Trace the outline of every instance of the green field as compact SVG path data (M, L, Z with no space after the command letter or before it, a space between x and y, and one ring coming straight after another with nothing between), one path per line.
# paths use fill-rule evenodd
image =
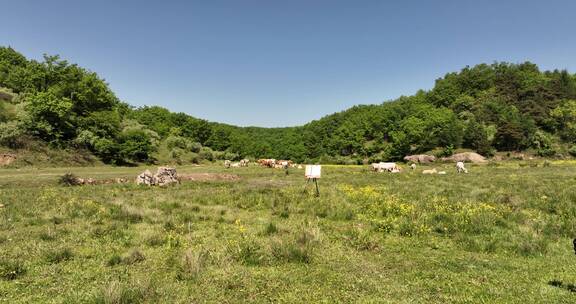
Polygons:
M4 169L0 171L0 303L201 303L276 302L301 303L319 302L406 303L576 303L576 261L571 240L576 234L576 163L554 162L549 166L529 166L523 163L476 166L468 165L470 173L457 175L451 165L444 165L449 174L430 176L419 174L423 167L397 174L378 174L360 166L324 166L319 198L314 197L311 187L306 194L302 170L292 169L288 172L257 167L228 169L218 166L177 167L179 173L228 173L240 175L240 180L186 181L172 187L156 188L126 184L67 187L58 185L57 179L66 172L102 180L118 177L134 178L143 168L118 168Z

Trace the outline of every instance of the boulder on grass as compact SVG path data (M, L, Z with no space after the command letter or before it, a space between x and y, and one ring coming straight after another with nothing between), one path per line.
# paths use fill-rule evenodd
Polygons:
M136 184L140 185L141 184L147 185L149 186L154 185L154 177L150 171L149 170L145 170L143 173L139 174L136 178Z
M163 186L174 183L179 183L179 181L176 170L175 168L163 167L159 167L155 175L154 174L155 183L156 185Z
M150 186L156 185L163 186L175 183L179 183L179 181L176 170L175 168L163 167L159 167L157 171L154 175L148 170L145 171L136 177L136 184L142 184Z
M436 161L436 157L432 155L421 154L419 155L413 155L405 156L404 159L405 161L415 163L432 163Z
M483 163L487 162L486 158L481 155L477 153L471 152L466 152L462 153L458 153L453 155L449 157L446 157L441 159L442 161L451 162L462 162L479 163Z

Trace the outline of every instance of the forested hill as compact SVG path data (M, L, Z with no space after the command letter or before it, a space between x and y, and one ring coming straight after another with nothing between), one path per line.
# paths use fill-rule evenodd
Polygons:
M101 78L92 72L54 56L45 56L43 61L29 60L11 48L0 46L0 144L7 149L18 150L40 143L54 148L88 150L105 162L120 164L157 161L164 162L198 162L203 160L232 159L241 157L291 159L298 161L349 162L396 160L406 155L434 150L447 154L458 148L469 148L487 156L499 151L531 150L543 157L566 152L576 155L576 76L564 70L542 71L532 63L512 64L506 63L482 64L449 74L437 80L433 89L377 105L356 106L299 127L277 128L238 127L210 122L158 107L134 108L120 101Z

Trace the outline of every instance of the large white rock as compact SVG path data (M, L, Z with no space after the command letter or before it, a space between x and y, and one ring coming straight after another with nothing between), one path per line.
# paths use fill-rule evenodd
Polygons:
M179 181L176 170L175 168L165 167L159 167L154 175L148 170L145 171L136 177L136 184L142 184L151 186L154 185L163 186L174 183L179 183Z
M143 173L139 174L136 178L136 184L152 185L154 185L154 177L150 171L149 170L145 170Z
M154 176L154 180L156 185L163 186L174 183L179 183L179 181L176 170L175 168L163 167L159 167L155 175Z

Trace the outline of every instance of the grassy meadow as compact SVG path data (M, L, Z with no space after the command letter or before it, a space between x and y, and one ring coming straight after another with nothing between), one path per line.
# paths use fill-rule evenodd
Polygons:
M180 166L177 173L226 173L239 175L239 180L185 181L178 185L161 188L122 184L68 187L57 185L58 178L66 172L99 180L120 177L133 178L145 168L94 167L90 168L0 169L0 303L237 303L241 302L334 303L576 303L576 260L571 239L576 236L576 162L555 162L535 167L521 161L488 165L468 165L469 174L456 174L453 165L435 165L447 171L448 175L421 175L422 166L399 174L372 173L366 166L323 166L319 198L314 197L312 186L306 188L302 170L293 168L288 171L256 167L225 169L221 166Z

